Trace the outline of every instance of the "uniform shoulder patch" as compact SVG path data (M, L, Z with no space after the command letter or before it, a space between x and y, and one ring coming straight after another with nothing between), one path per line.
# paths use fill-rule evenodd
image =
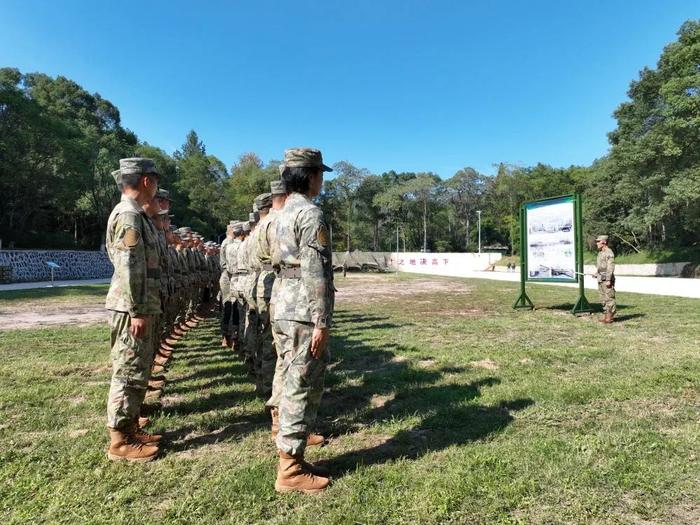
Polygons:
M330 244L330 240L328 230L324 224L321 224L318 230L317 234L317 238L318 242L321 246L326 247Z
M125 247L130 248L137 246L140 241L141 237L140 232L133 228L129 228L124 235L123 239L123 243Z

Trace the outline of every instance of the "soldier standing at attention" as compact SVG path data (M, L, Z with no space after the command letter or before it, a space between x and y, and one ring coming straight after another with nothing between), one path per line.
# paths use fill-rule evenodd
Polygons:
M328 231L321 209L310 200L319 195L323 184L323 173L332 169L323 164L321 151L308 148L286 149L282 178L289 193L285 206L276 216L276 242L272 263L280 268L278 276L280 284L276 298L274 328L278 344L279 359L283 360L283 382L279 406L279 431L275 442L279 451L279 464L275 488L279 492L300 491L306 493L320 492L328 486L330 479L321 475L318 468L304 461L304 453L311 428L315 422L323 391L325 369L330 358L327 346L334 304L332 257Z
M231 348L233 344L231 318L232 305L230 295L230 281L231 275L227 268L226 249L229 244L233 241L233 228L234 224L232 220L227 227L226 236L221 245L219 255L219 259L221 270L221 275L219 281L221 308L222 315L220 329L222 337L221 346Z
M604 317L599 321L606 324L612 323L616 312L615 288L614 261L614 253L608 246L608 235L601 235L596 238L596 244L599 251L596 264L596 274L593 276L597 278L599 294L604 310Z
M120 169L112 173L121 191L121 200L111 212L106 228L106 248L114 270L106 301L106 308L111 311L110 330L112 373L108 399L107 417L110 439L108 459L144 462L154 459L158 455L160 436L143 433L138 426L139 412L145 396L155 347L154 340L157 336L154 318L161 314L160 293L160 267L157 235L143 209L143 205L153 200L156 194L159 175L152 160L145 158L120 159Z

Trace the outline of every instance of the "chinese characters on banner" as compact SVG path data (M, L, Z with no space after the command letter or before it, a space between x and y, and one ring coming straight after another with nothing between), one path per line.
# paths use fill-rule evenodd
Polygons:
M449 258L422 258L418 259L414 258L405 258L399 257L395 259L392 257L389 261L391 266L397 265L400 266L408 265L415 266L419 265L423 266L432 265L430 266L449 265Z

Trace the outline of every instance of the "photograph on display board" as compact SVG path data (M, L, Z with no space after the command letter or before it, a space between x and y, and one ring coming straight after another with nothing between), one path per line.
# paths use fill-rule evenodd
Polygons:
M564 197L562 198L530 203L525 206L526 218L527 280L538 280L577 281L576 264L575 219L574 197Z

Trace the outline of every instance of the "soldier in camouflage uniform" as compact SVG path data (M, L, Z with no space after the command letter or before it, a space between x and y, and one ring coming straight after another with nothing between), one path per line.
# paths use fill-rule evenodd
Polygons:
M253 236L249 251L249 262L254 274L254 285L253 290L257 323L257 333L255 353L256 391L262 398L268 399L271 393L272 380L276 355L273 345L269 315L269 300L274 277L274 273L271 262L269 245L270 211L272 204L272 196L270 192L256 196L255 202L260 219Z
M608 246L608 235L601 235L596 238L596 244L599 251L596 264L596 272L593 276L597 278L599 295L604 309L604 315L600 321L607 324L612 323L616 312L614 261L614 253Z
M276 339L279 343L278 356L283 362L283 383L279 406L279 430L276 441L280 459L275 489L280 492L297 491L312 493L324 490L329 485L329 479L321 475L317 468L304 461L304 454L311 428L315 422L323 391L325 369L331 356L327 346L334 304L332 257L328 231L322 212L312 201L321 191L324 171L333 171L323 164L321 152L307 147L285 150L283 179L289 193L285 206L276 216L276 244L273 248L272 263L279 268L278 278L280 282L274 311Z
M249 214L250 233L244 241L239 250L239 269L242 267L247 270L247 274L242 281L241 286L245 304L245 321L243 345L245 360L248 365L250 375L257 378L257 364L256 357L258 334L258 322L256 306L256 288L257 284L256 273L252 267L250 258L251 248L254 244L257 230L257 224L259 220L259 215L257 210Z
M231 348L233 344L233 328L231 322L232 304L230 295L230 286L231 274L227 268L226 249L231 242L233 242L234 236L233 227L235 221L231 221L227 227L226 236L220 247L219 258L221 269L221 273L219 281L219 285L221 293L221 329L222 341L221 346Z
M114 269L105 307L111 311L110 328L112 375L108 399L107 420L110 436L108 455L111 460L150 461L158 455L160 436L147 434L138 428L138 417L146 391L155 347L154 340L157 336L154 317L161 314L160 293L160 270L157 234L142 206L155 198L159 175L152 160L145 158L120 159L120 169L112 173L122 193L121 200L111 212L106 228L106 249Z
M240 353L240 342L242 339L240 328L240 308L238 290L238 250L244 237L243 223L239 221L235 221L233 227L233 241L227 246L226 253L226 259L227 269L231 275L229 288L230 290L229 299L232 305L231 317L232 335L233 343L232 348L236 353Z
M238 331L238 350L239 354L244 360L248 361L248 353L245 347L246 335L245 331L247 314L247 305L246 303L244 289L248 274L245 248L247 239L250 233L250 222L247 220L242 222L242 228L241 241L236 251L236 260L234 264L237 269L235 279L232 280L232 287L234 287L237 300L239 316ZM249 367L249 372L252 373L252 363L248 363Z

